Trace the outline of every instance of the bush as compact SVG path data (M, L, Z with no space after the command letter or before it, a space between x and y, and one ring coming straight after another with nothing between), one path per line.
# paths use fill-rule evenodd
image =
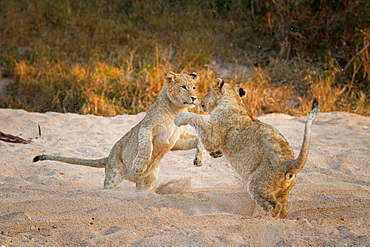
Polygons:
M0 98L0 106L44 112L49 111L88 113L109 116L126 113L135 113L146 110L155 98L163 83L162 76L164 70L169 68L179 72L197 72L202 77L198 95L204 95L209 84L217 77L221 76L225 79L245 86L251 93L246 100L256 114L280 112L296 115L307 114L312 96L320 96L327 112L343 110L370 116L369 104L370 90L369 20L368 15L370 7L368 1L314 0L284 1L280 0L232 1L228 0L152 1L79 0L71 1L43 0L0 1L0 70L3 77L12 77L12 83L7 97Z

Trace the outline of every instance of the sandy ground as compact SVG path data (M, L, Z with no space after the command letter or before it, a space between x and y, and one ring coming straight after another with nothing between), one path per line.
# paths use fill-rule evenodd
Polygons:
M290 213L285 220L264 217L261 209L252 202L247 193L243 182L224 158L216 159L207 156L206 164L202 167L192 166L195 150L171 152L162 160L158 185L169 184L183 192L170 194L166 191L136 192L133 183L125 181L115 190L103 190L104 170L49 161L32 163L32 157L41 154L52 154L92 158L106 157L114 143L143 117L145 113L107 118L89 115L50 113L30 113L22 110L0 109L0 131L27 139L34 138L31 144L17 144L0 142L0 246L239 246L370 246L370 118L347 113L321 113L314 125L309 159L305 167L298 175L298 182L291 192L288 205ZM302 140L305 118L276 114L258 117L263 121L273 125L284 135L297 155ZM36 139L38 132L38 123L42 130L42 137Z

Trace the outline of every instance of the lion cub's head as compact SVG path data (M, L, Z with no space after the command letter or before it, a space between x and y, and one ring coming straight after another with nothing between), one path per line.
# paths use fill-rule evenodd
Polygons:
M236 104L243 104L241 97L245 95L246 94L244 89L239 87L232 86L231 84L227 83L224 82L221 78L217 78L211 85L211 86L207 94L203 98L200 103L200 104L202 111L207 112L211 112L218 106L221 101L225 102L229 105L231 101L235 101Z
M175 106L180 108L184 107L190 109L195 107L198 99L196 93L196 84L199 78L197 74L193 72L194 73L188 74L177 74L171 71L166 71L164 75L165 81L166 79L168 89L167 90L167 94L170 100Z

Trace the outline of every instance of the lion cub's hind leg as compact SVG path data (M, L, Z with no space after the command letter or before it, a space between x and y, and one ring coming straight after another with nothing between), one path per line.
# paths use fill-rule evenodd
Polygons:
M265 215L268 216L275 217L275 218L279 216L283 206L276 198L274 194L268 191L259 190L258 188L250 189L252 196L257 204L262 207L262 208L265 212Z
M249 193L257 204L265 211L265 215L277 218L285 218L288 214L287 205L287 201L288 195L290 191L296 183L296 179L295 174L283 174L279 173L270 180L261 180L260 177L262 176L253 176L251 180L248 182L248 186L247 188Z
M153 176L149 176L147 177L141 178L137 180L136 185L136 190L137 192L144 191L148 191L153 190L151 189L155 187L155 181L158 179L156 178L151 177Z
M148 175L144 178L141 185L143 190L151 190L155 187L157 179L158 179L159 167L159 161L158 164L153 165L152 167L147 170L150 170Z
M282 209L284 205L276 198L277 194L276 183L275 183L267 178L261 179L261 175L258 175L258 172L257 172L251 176L247 184L247 189L253 200L260 206L261 206L264 211L266 216L277 217L279 216Z
M280 218L284 218L288 215L287 204L288 197L289 193L295 184L296 183L296 179L295 175L289 174L286 176L286 180L283 182L286 183L282 186L280 186L284 189L279 190L276 194L276 196L277 200L281 203L282 207L280 214L280 215L277 216Z
M108 160L105 167L104 189L113 189L117 187L123 180L125 177L123 173L123 168L125 164L123 164L121 158L122 142L118 141L113 147L108 157Z
M122 181L124 179L122 170L119 169L115 167L107 166L105 170L104 189L113 189L117 187Z
M276 195L276 197L277 199L282 206L280 213L280 214L276 216L283 219L284 218L288 215L287 204L287 200L288 194L290 190L286 189L285 189L281 191Z
M141 174L137 176L135 180L136 186L136 191L149 191L153 189L155 187L159 172L159 167L160 159L158 159L149 164L146 170Z

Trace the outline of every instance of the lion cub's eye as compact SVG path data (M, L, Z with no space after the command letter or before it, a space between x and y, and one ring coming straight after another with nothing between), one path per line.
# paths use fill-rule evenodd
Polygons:
M188 87L186 86L181 86L183 89L188 90Z
M196 90L196 87L193 87L193 90Z

